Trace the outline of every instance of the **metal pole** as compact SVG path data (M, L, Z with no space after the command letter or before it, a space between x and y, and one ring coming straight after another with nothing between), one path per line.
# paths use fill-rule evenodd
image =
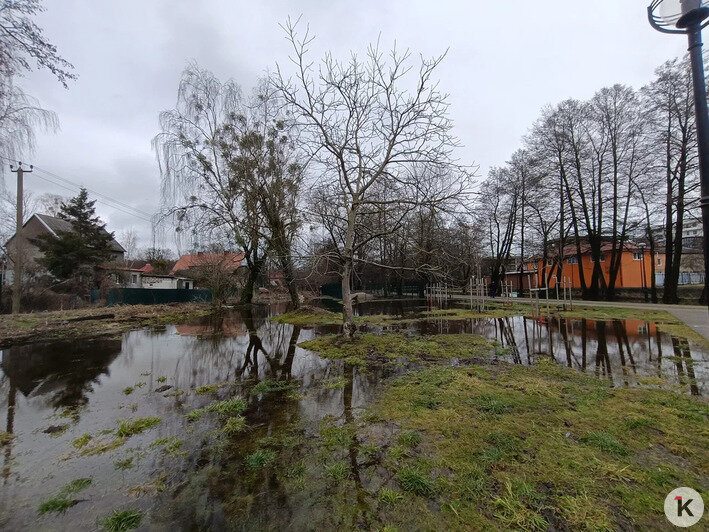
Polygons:
M702 50L701 22L697 22L687 28L693 77L695 107L701 189L701 204L703 220L703 231L705 286L704 292L707 299L705 303L709 306L709 295L707 289L709 285L709 109L707 103L707 98Z

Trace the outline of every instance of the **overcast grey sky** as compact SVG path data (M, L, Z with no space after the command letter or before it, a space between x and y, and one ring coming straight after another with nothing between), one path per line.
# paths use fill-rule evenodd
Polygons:
M651 80L654 69L664 61L685 52L686 38L659 34L646 21L646 0L596 0L584 3L565 0L497 0L485 2L478 0L361 0L355 3L339 0L266 0L246 2L239 0L124 0L120 2L77 0L46 0L47 10L38 21L64 57L74 64L79 77L66 91L46 72L36 72L20 82L26 90L59 115L62 130L56 135L39 135L36 152L29 162L149 213L155 212L160 196L160 179L150 141L157 132L158 113L175 105L177 82L187 61L194 60L223 78L232 77L248 91L259 76L278 62L286 67L289 48L279 24L289 16L301 16L318 38L312 49L318 58L326 49L343 58L351 50L360 51L380 36L385 47L396 41L398 45L429 56L450 50L438 73L442 90L450 94L451 114L464 147L459 154L465 162L479 164L481 176L492 166L502 164L516 148L543 106L569 97L587 98L603 86L619 82L639 87ZM139 219L100 204L97 211L115 233L132 227L140 234L142 247L150 244L150 225ZM49 192L72 195L67 191L28 175L25 187L38 194ZM14 176L5 172L6 184ZM161 243L171 247L171 237Z

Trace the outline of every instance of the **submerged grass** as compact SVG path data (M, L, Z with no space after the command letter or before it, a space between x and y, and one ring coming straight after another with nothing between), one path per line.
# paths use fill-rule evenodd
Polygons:
M146 417L142 418L120 420L118 429L115 431L115 435L120 438L126 438L143 432L152 428L161 423L161 417Z
M406 336L398 333L387 333L379 335L370 333L355 336L350 339L337 335L322 336L299 344L302 348L317 352L323 357L333 359L343 359L347 362L359 365L365 364L369 361L378 359L393 360L400 358L413 359L488 358L495 354L495 344L478 335L463 335Z
M240 414L245 410L247 405L245 401L241 399L230 399L212 403L202 408L193 410L185 416L189 419L193 421L198 419L206 413L215 413L220 416L236 416Z
M89 487L92 482L92 478L79 478L72 481L59 490L54 496L40 504L37 513L41 515L50 512L58 512L62 513L79 502L79 501L71 496Z
M500 365L477 368L430 367L398 379L384 393L374 410L379 418L403 427L388 451L387 465L406 498L395 505L385 503L389 495L379 495L380 504L387 504L387 523L405 529L424 523L438 523L439 529L588 529L652 528L664 520L662 503L671 486L687 485L698 489L707 485L706 458L709 436L704 428L709 417L709 406L703 400L658 389L614 389L606 383L544 361L535 367ZM411 450L415 433L422 440ZM411 517L412 507L418 512L415 521ZM423 501L435 499L433 507Z
M140 510L127 510L121 511L115 510L112 515L107 518L103 521L104 527L110 532L121 532L135 529L139 527L142 520L143 514Z

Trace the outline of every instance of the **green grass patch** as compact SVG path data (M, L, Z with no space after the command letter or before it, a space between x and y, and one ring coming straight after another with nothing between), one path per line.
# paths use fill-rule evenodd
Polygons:
M121 460L114 461L114 467L119 470L127 470L132 468L134 464L133 463L133 457L131 457Z
M354 434L352 429L347 426L340 427L328 424L324 424L319 430L321 440L320 443L325 447L329 449L342 448L348 447L353 442Z
M115 435L119 438L127 438L153 428L162 422L161 417L147 417L141 418L120 420L118 429L115 431Z
M336 377L328 380L324 383L324 389L344 389L350 380L344 377Z
M387 488L382 488L379 492L377 498L380 504L388 506L394 505L405 497L398 491Z
M245 401L241 399L229 399L231 400L218 401L199 409L193 410L185 416L189 419L193 421L198 419L206 413L214 413L222 417L231 417L239 415L246 409L247 405Z
M397 475L397 479L400 485L403 490L420 496L427 497L432 496L435 490L432 479L421 469L414 467L408 467L399 471Z
M628 448L610 435L603 431L597 431L584 435L581 439L582 442L595 447L605 452L620 456L627 456L629 453Z
M182 456L187 452L181 451L184 441L174 436L168 437L161 437L152 442L149 447L151 449L162 448L165 453L173 457Z
M487 366L483 369L430 366L394 380L371 409L380 423L396 424L402 431L391 436L381 464L395 478L402 493L436 498L436 507L415 503L409 498L387 507L385 522L405 530L428 522L440 529L521 529L529 530L562 529L652 529L663 518L662 502L672 486L702 486L707 483L706 450L709 446L709 433L704 428L709 420L709 406L704 399L678 394L669 390L641 388L612 388L608 383L547 361L532 367L504 364ZM399 437L408 432L420 434L426 445L419 445L414 453ZM416 518L410 516L415 506Z
M103 522L104 527L110 532L121 532L135 529L139 527L142 520L143 514L140 510L128 510L120 511L116 510L107 518Z
M134 390L134 388L130 386L127 387L123 389L123 394L128 395L132 394Z
M421 436L418 432L414 431L408 431L400 433L397 440L400 446L407 447L415 447L419 445L422 440Z
M244 431L246 427L246 419L242 416L234 416L228 418L223 427L222 430L225 434L229 435L233 435L238 434Z
M221 386L220 384L212 384L210 385L204 385L199 387L195 389L195 395L208 395L213 394L217 392Z
M43 514L53 512L63 513L69 508L80 502L71 496L89 487L92 482L92 478L78 478L65 485L59 492L49 499L41 503L38 509L38 514Z
M255 470L263 469L271 466L276 461L277 454L274 450L268 449L258 449L245 457L245 463L248 469Z
M488 358L495 354L495 344L478 335L462 335L406 336L398 333L380 334L368 333L354 336L350 339L337 335L322 336L299 344L302 348L314 351L326 358L352 360L362 363L368 360L394 360L399 358L416 359Z
M86 433L76 438L72 441L72 444L75 448L80 449L84 447L92 440L92 435Z
M350 469L349 464L345 461L341 461L325 466L324 470L327 477L337 481L342 480L348 477Z

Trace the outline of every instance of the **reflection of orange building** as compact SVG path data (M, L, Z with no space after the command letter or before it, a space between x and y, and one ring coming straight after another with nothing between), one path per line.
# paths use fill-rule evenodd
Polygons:
M652 264L652 258L649 252L632 243L626 243L621 255L620 264L615 284L615 288L642 288L651 286ZM567 286L574 288L581 288L580 273L582 269L586 285L588 286L593 275L594 265L591 257L590 246L584 242L581 247L581 264L579 264L576 245L569 245L564 248L561 277L566 279ZM549 279L548 287L553 288L557 285L558 264L557 255L549 257L545 265L542 260L527 265L527 270L537 277L537 286L546 286L545 279ZM601 246L600 268L607 284L610 276L612 246L611 242L604 242ZM643 273L645 278L643 284Z

